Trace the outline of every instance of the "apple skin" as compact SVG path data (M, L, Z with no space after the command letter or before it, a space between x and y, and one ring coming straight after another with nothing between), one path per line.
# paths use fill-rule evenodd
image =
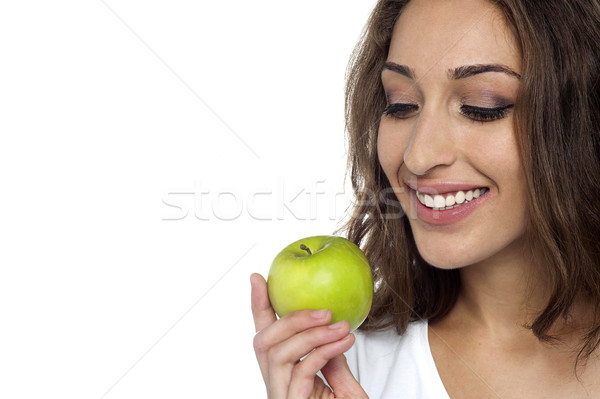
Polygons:
M332 313L332 323L347 319L353 332L364 321L370 309L373 296L373 277L368 261L358 246L343 237L335 236L314 236L299 240L287 246L274 259L268 275L268 293L271 304L280 318L291 312L303 309L329 309ZM305 245L312 254L300 247Z

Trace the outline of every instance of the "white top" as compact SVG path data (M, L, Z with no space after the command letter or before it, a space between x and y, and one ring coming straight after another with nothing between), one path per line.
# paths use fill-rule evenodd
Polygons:
M444 387L431 354L428 337L428 321L410 322L404 335L399 336L394 328L373 332L367 332L355 331L356 341L352 348L345 353L350 369L355 377L371 399L450 399Z

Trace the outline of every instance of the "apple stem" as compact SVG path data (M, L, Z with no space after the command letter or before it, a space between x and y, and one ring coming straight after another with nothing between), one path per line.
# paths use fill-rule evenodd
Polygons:
M301 250L303 250L307 251L308 255L312 255L312 253L308 247L303 244L301 244L300 247Z

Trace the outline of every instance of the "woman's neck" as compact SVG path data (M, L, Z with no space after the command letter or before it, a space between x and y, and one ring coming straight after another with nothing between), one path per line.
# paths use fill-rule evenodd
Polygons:
M535 262L522 242L516 242L493 258L461 269L461 290L456 304L449 316L462 325L489 338L503 341L510 340L518 341L528 336L537 340L526 326L530 325L545 308L551 295L551 285L541 267ZM571 312L573 316L567 326L563 319L557 320L554 327L548 333L552 335L558 335L568 341L577 340L579 327L584 325L584 307L574 304Z
M515 242L493 257L479 263L465 267L460 270L461 282L461 291L453 312L461 321L468 324L470 329L475 329L493 338L510 337L527 330L524 326L532 321L546 306L550 293L549 282L543 278L544 275L528 253L525 244L521 241Z

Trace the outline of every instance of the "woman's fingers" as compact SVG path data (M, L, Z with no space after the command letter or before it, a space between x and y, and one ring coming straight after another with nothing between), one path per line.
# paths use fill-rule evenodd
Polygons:
M268 297L267 284L264 278L259 273L253 273L250 277L252 290L251 291L251 305L254 321L256 331L259 332L273 323L277 320L275 313L272 308Z
M323 375L335 393L339 397L364 398L369 398L365 392L352 374L347 363L346 358L342 353L329 361L321 370Z
M289 314L258 332L254 338L254 348L263 377L266 383L282 381L288 381L291 368L301 357L305 355L313 349L314 340L308 345L303 345L302 340L295 337L313 328L326 326L331 319L331 312L326 310L319 311L305 310L300 310ZM280 367L281 371L275 380L271 379L269 371L274 367ZM287 375L284 380L280 379Z
M264 381L269 385L269 353L276 354L284 348L291 348L289 344L280 346L276 349L272 349L298 334L314 327L327 325L331 319L331 312L327 310L302 310L293 312L278 320L269 302L266 283L263 277L255 273L251 276L252 292L252 311L257 332L254 338L254 348ZM276 363L289 371L289 367L315 347L311 346L314 340L308 345L301 345L301 340L294 339L291 346L296 347L300 344L301 349L283 351L287 354L293 353L292 357L284 357L277 355L272 355L278 359Z
M324 345L338 341L345 337L349 334L350 327L348 321L341 321L332 325L312 328L294 335L285 341L279 344L274 346L269 350L268 357L269 364L276 365L290 363L288 364L295 365L299 359L305 356L315 349Z
M354 342L354 335L347 333L344 337L336 341L320 346L313 351L300 362L293 367L292 374L287 394L287 399L304 399L310 397L315 387L315 376L319 370L326 366L328 362L349 349Z
M262 375L265 382L268 387L268 369L266 357L266 353L269 343L260 339L260 332L273 324L277 319L276 315L272 308L268 296L266 280L260 274L254 273L250 276L251 286L251 306L255 327L257 333L254 338L254 348Z
M315 392L321 392L318 397L330 397L329 391L315 375L323 367L338 387L343 390L342 385L348 382L353 384L347 392L351 393L358 392L357 387L363 393L345 364L345 358L340 362L337 358L350 348L354 341L354 336L349 333L350 327L348 322L344 321L328 326L332 316L330 310L302 310L290 313L278 320L268 298L267 282L260 274L252 274L250 278L252 287L252 310L256 331L254 347L270 399L289 399L314 397ZM330 359L334 364L327 366Z
M314 327L325 326L330 322L332 316L330 310L299 310L286 315L277 322L258 332L255 337L255 349L261 350L268 349L278 344L287 340L297 334Z
M323 352L320 348L328 344L333 343L342 339L348 335L350 327L348 323L344 321L331 326L315 327L294 335L287 340L271 348L268 353L268 365L269 369L268 378L277 393L283 397L288 391L288 384L290 380L296 378L295 374L298 369L305 370L310 373L310 365L315 363L315 359L323 355L329 355L327 351ZM316 368L312 373L312 379L320 368ZM298 360L308 354L306 358L300 362ZM312 385L306 388L310 392ZM280 384L280 382L285 382L285 384Z

